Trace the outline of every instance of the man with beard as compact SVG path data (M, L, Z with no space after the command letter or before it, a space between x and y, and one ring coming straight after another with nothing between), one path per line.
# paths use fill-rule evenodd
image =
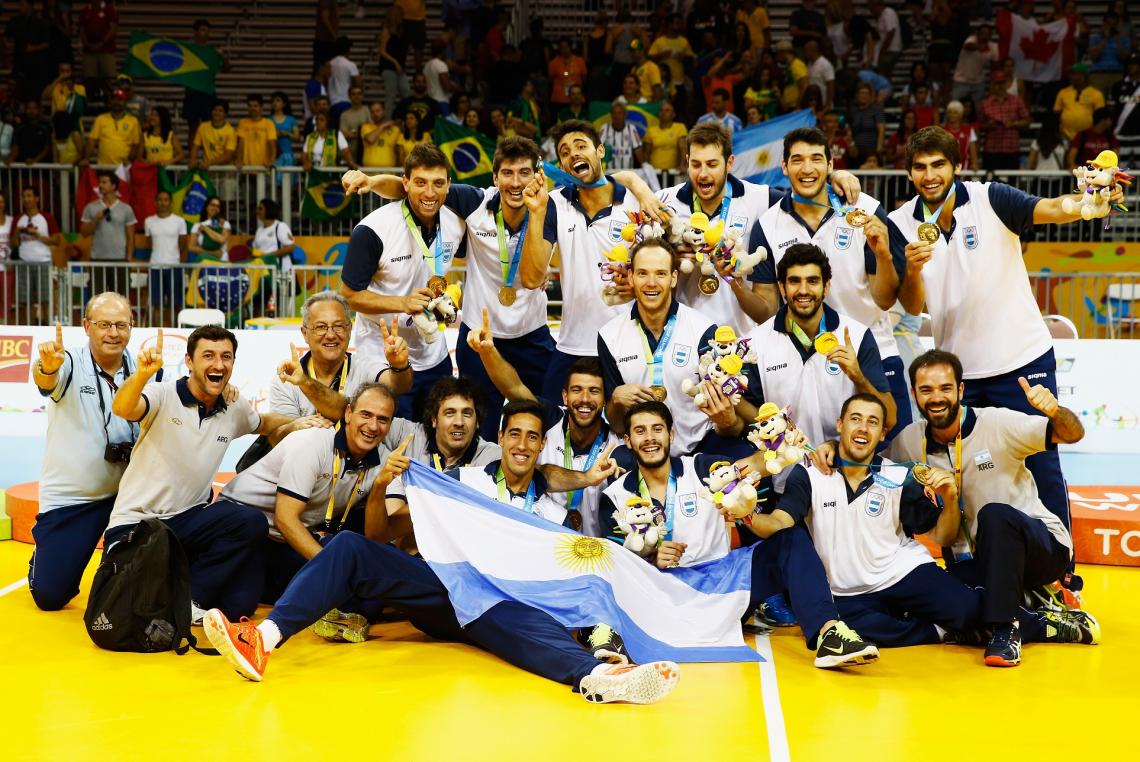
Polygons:
M787 590L808 647L816 649L815 667L830 668L868 664L878 659L878 650L841 621L830 591L824 568L805 529L780 522L770 515L755 513L744 520L765 541L731 552L723 514L713 501L699 496L703 478L724 461L709 454L669 457L673 436L673 417L664 403L649 401L636 404L625 413L626 442L636 458L636 468L624 477L613 482L604 490L600 512L605 526L618 542L616 512L632 498L650 501L664 518L664 538L647 559L666 574L679 567L691 567L732 554L749 554L752 573L749 605L754 608L767 598ZM732 465L739 469L756 471L764 463L759 452Z
M1056 396L1056 360L1049 331L1045 326L1022 257L1020 234L1037 224L1080 221L1080 212L1066 212L1063 201L1077 197L1038 198L1004 184L960 181L956 176L961 164L957 139L937 126L916 131L907 144L907 171L919 195L888 215L899 231L905 246L906 268L900 300L907 311L915 315L925 307L930 316L935 347L960 357L965 384L964 403L977 407L1004 407L1039 416L1018 384L1019 377L1043 385ZM1048 448L1026 460L1043 503L1068 528L1070 524L1067 492L1057 450ZM1065 574L1062 581L1079 591L1080 581ZM1120 185L1114 187L1112 203L1123 201Z
M875 454L877 446L883 439L885 411L877 397L858 393L845 401L838 423L839 442L826 445L829 453L837 446L839 467L833 471L795 466L772 517L785 525L806 524L824 566L843 618L881 646L905 646L931 643L971 641L982 626L983 590L968 585L940 568L914 535L925 534L930 541L948 546L956 540L960 523L957 483L953 472L939 468L896 464ZM1022 638L1031 641L1096 643L1100 624L1084 611L1018 610Z
M793 130L785 136L782 169L793 191L761 215L751 231L750 250L762 245L770 254L752 274L753 287L769 305L777 305L776 267L791 243L814 243L827 254L833 276L827 300L828 305L870 327L876 341L897 411L894 434L910 422L910 404L902 363L887 311L896 303L906 262L898 235L891 240L887 215L877 200L861 193L842 204L825 183L832 170L831 150L824 132L813 126Z
M387 513L377 504L368 506L364 537L353 533L339 533L292 581L275 607L261 624L229 622L220 610L211 610L206 616L206 635L241 676L254 681L262 681L270 653L282 642L316 620L325 611L355 601L381 602L406 611L413 625L435 638L471 643L533 673L570 685L590 702L654 703L669 694L680 676L676 663L658 662L639 666L605 663L577 644L570 632L545 612L514 601L502 601L462 628L457 620L446 589L425 560L405 554L383 541L387 540ZM461 469L453 475L494 500L548 517L555 508L547 499L535 468L542 445L542 407L534 401L515 401L505 407L499 442L509 457L484 469ZM388 459L375 487L381 491L408 468L410 460L404 453L405 442Z
M185 360L190 376L143 388L163 366L161 328L155 345L141 353L136 370L120 387L114 397L112 412L128 421L140 423L142 432L121 481L103 544L109 548L145 518L161 518L178 538L189 561L193 622L199 622L203 613L197 604L221 607L237 618L253 613L261 593L261 541L267 531L267 520L258 510L236 505L208 506L215 474L232 439L251 433L267 434L291 420L276 413L257 414L250 402L240 396L230 404L222 396L232 372L238 342L232 332L218 326L204 326L190 333Z
M734 230L747 240L755 222L769 207L780 202L783 195L779 190L740 179L731 174L734 162L732 135L718 124L705 123L694 126L688 135L688 181L662 191L657 195L669 208L669 214L687 225L693 213L699 211L707 215L711 222L723 222L725 231ZM778 300L761 287L738 278L722 282L709 294L701 289L701 273L695 270L689 274L681 276L678 301L708 315L721 325L731 325L743 334L769 318L777 310ZM844 199L858 198L860 191L859 181L848 172L839 171L830 176L834 189ZM693 251L683 243L678 250L684 257L692 257Z

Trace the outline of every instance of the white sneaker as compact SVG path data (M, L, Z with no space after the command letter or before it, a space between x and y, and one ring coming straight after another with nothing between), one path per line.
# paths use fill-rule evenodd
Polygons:
M621 702L639 704L650 704L659 701L671 692L679 681L679 666L671 661L659 661L642 665L626 664L622 665L600 664L580 681L579 689L584 699L593 703Z
M202 626L204 618L206 614L206 610L199 607L195 602L191 601L191 626Z

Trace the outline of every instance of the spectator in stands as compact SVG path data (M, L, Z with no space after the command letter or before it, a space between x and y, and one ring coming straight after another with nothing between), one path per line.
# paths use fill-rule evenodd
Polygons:
M861 81L856 88L855 100L848 120L854 145L862 162L873 156L877 158L883 151L885 139L885 118L883 107L875 101L874 93L871 85Z
M441 38L431 41L431 56L424 66L423 70L428 96L435 101L441 114L449 113L449 100L451 92L454 88L449 75L449 68L444 56L447 45L446 40Z
M982 166L988 170L1014 170L1020 167L1020 130L1030 125L1030 115L1021 99L1009 95L1007 76L1000 69L991 76L990 95L981 102L981 125L983 133L983 149Z
M1122 165L1136 167L1140 157L1140 53L1133 53L1129 59L1126 76L1113 86L1111 93L1115 120L1115 132L1122 145Z
M411 95L399 102L393 115L396 120L402 121L408 112L414 112L425 130L433 129L435 120L439 114L439 108L437 102L428 96L426 78L422 72L416 72L412 78Z
M703 115L698 119L698 123L714 122L722 126L731 134L736 132L743 128L740 118L728 111L729 92L721 88L714 91L712 95L712 106L711 111Z
M773 48L780 64L783 75L781 98L781 104L785 110L793 110L797 108L801 95L809 83L809 71L807 65L795 55L791 41L786 39L781 39L776 42Z
M514 132L508 128L505 114L502 108L496 107L492 107L488 113L488 121L487 134L494 139L497 143L504 138L516 136Z
M1031 170L1045 170L1060 171L1066 169L1066 142L1060 130L1058 120L1055 115L1051 115L1043 120L1037 136L1033 141L1030 147L1027 158L1027 168ZM1062 191L1058 190L1054 193L1047 193L1046 196L1057 195Z
M825 109L823 103L823 95L817 86L813 85L808 85L803 91L796 108L802 110L811 110L815 117L817 124L821 122Z
M308 118L303 126L302 135L306 138L315 128L315 119L317 114L323 114L331 124L330 107L330 101L326 95L319 95L309 103L313 110L313 114Z
M290 99L284 91L275 91L271 97L272 114L269 118L275 128L277 144L277 153L275 163L277 167L295 166L296 162L293 150L294 142L300 140L300 126L292 113Z
M83 69L88 88L97 99L104 93L104 88L114 76L116 71L116 38L119 22L119 15L114 3L110 0L89 0L88 4L79 14L80 39L82 44ZM21 5L31 5L22 1Z
M360 133L363 147L362 164L367 167L395 167L399 165L397 149L401 133L399 126L393 121L386 119L383 102L375 101L370 106L370 120L360 127Z
M467 112L472 108L470 96L463 92L457 92L450 97L449 102L449 113L446 119L454 124L462 126L466 117Z
M401 8L403 17L402 26L402 35L412 49L414 58L413 71L418 72L422 71L424 50L427 42L426 33L426 27L427 5L426 0L395 0L395 4Z
M951 99L961 101L972 100L977 108L985 96L990 67L998 62L998 45L992 38L992 27L982 24L975 33L967 37L963 43L953 75L953 87L951 91Z
M78 119L74 116L65 111L59 111L52 115L51 123L52 127L52 161L57 164L77 165L83 159L85 146L81 133L78 128Z
M888 168L907 169L906 152L907 142L917 130L917 120L914 110L908 109L903 112L897 129L890 137L887 142L883 165Z
M893 73L894 66L901 54L903 47L899 17L895 10L887 6L883 0L871 0L869 7L875 26L877 34L872 56L868 63L889 78Z
M762 122L773 118L779 114L780 100L780 91L775 82L772 68L765 66L758 66L753 73L752 79L744 93L743 100L746 108L755 106L760 112Z
M762 124L765 120L765 116L760 107L754 103L747 103L745 110L745 116L743 120L745 130L746 128Z
M611 59L610 68L610 74L615 80L631 72L633 68L633 54L631 45L634 39L641 39L644 31L637 25L625 4L621 4L615 10L615 22L609 29L609 39L607 51Z
M645 102L640 95L640 84L636 75L632 73L628 73L622 80L621 91L617 99L626 104L642 103Z
M133 262L135 250L135 231L138 221L132 208L118 197L119 178L111 170L100 170L98 174L100 198L89 203L82 211L80 232L83 237L91 237L90 257L92 261L119 262ZM91 274L93 292L114 291L126 293L128 289L125 274L118 270L106 268L94 268Z
M1106 105L1102 92L1089 84L1088 77L1089 71L1088 66L1082 63L1074 65L1069 71L1069 85L1058 92L1053 107L1054 112L1060 114L1060 126L1066 137L1071 140L1079 132L1092 126L1094 111Z
M314 35L312 46L313 61L314 65L318 65L333 58L336 54L337 41L340 34L339 0L318 0L316 4L316 13Z
M74 81L73 64L68 61L59 62L57 78L44 89L40 99L51 103L51 115L63 111L77 117L82 116L86 110L87 92L85 86Z
M736 22L745 24L748 30L751 49L766 48L771 47L770 34L770 20L766 9L761 5L753 0L742 0L739 4L736 16Z
M807 38L804 49L808 71L809 84L818 87L823 97L823 105L825 109L829 109L833 106L835 97L835 69L831 62L822 54L819 41L814 38Z
M0 161L6 161L11 152L14 133L14 125L10 123L3 111L0 111Z
M401 126L399 135L396 166L402 166L406 157L418 143L432 143L432 137L430 131L425 130L414 111L409 111L404 117Z
M237 134L235 129L227 120L229 106L227 100L216 98L210 113L210 121L201 124L194 138L190 153L189 167L207 169L214 166L233 164L236 156Z
M52 262L53 249L59 246L62 240L57 223L49 212L40 210L40 193L33 185L22 189L22 214L15 223L15 231L17 238L18 257L21 262L43 264L43 267L23 268L16 289L16 304L25 307L28 323L38 325L47 324L52 317L48 309L51 271L47 265Z
M340 116L340 130L345 136L349 143L350 150L355 158L359 161L362 154L363 148L360 137L360 127L370 120L370 110L364 103L364 88L355 84L349 91L350 106Z
M631 53L633 61L633 73L637 76L640 86L639 94L645 102L658 102L665 96L660 67L653 61L648 58L644 43L641 39L634 39L630 44Z
M590 99L602 99L613 93L611 82L615 80L611 75L610 66L612 59L612 43L608 13L604 10L598 10L593 24L585 36L585 41L582 53L587 69L587 81L584 89Z
M940 94L940 86L938 82L933 80L928 76L926 65L922 60L912 63L909 82L901 89L899 103L902 108L912 108L918 106L937 106L941 103ZM926 86L925 97L919 97L916 90L922 85Z
M328 85L331 68L331 62L327 60L315 64L313 70L311 78L307 82L303 91L304 119L306 123L310 121L315 111L315 104L321 98L328 100Z
M527 79L524 83L519 96L510 103L507 119L508 127L517 135L533 139L537 141L541 139L541 112L537 100L537 89L534 80Z
M683 35L684 23L682 14L670 14L667 26L653 42L649 49L649 56L666 69L669 75L668 90L670 97L677 97L678 91L687 92L692 88L686 86L686 69L695 59L695 54L689 40Z
M556 121L560 122L572 119L585 120L588 118L588 109L586 104L584 91L582 85L574 84L569 89L567 104L557 112Z
M586 62L583 58L574 53L569 39L564 37L559 40L557 55L550 60L547 70L551 86L550 101L552 107L556 107L560 110L569 106L571 102L571 90L577 86L580 95L586 82L587 72Z
M874 101L884 107L891 98L893 94L893 86L891 81L878 72L873 68L864 68L857 71L857 81L866 83L870 85L874 94Z
M201 124L210 120L216 98L215 94L186 87L184 93L182 114L188 125L188 134L192 143L198 133ZM211 24L207 19L201 18L193 21L193 41L195 45L214 48L210 42Z
M833 170L848 169L857 166L856 162L858 155L848 130L840 122L839 114L833 110L825 112L821 128L827 138L831 150Z
M827 28L824 16L815 9L816 0L801 0L800 7L793 11L789 19L789 33L792 38L793 45L798 49L804 50L805 55L809 55L806 50L808 42L814 42L820 47L827 37Z
M394 4L387 13L379 36L377 51L379 58L379 68L383 84L385 114L394 114L397 103L411 94L409 81L404 69L407 57L408 41L402 34L403 11L398 4Z
M1091 63L1090 68L1092 84L1103 92L1108 90L1121 76L1125 68L1125 64L1132 51L1133 42L1128 34L1121 27L1119 18L1114 12L1107 12L1102 19L1102 30L1090 36L1087 56Z
M349 91L352 86L362 86L362 80L358 66L348 58L352 45L351 39L343 36L336 40L336 55L329 61L328 94L331 106L331 123L335 126L339 125L340 114L350 106Z
M843 0L828 0L825 7L825 19L827 26L827 41L830 53L838 69L847 69L847 59L853 51L861 53L866 46L866 36L869 30L865 19L861 16L856 16L852 4ZM857 30L853 25L857 18L859 22ZM856 32L861 32L863 36L859 37Z
M235 131L236 137L236 146L234 162L239 169L243 167L259 167L270 168L274 166L276 159L277 137L275 123L263 115L263 97L259 94L250 94L247 98L248 116L240 120Z
M190 231L188 243L188 251L196 256L196 261L200 261L205 257L228 261L228 243L232 230L230 223L225 219L224 204L218 196L210 196L203 207L199 221L194 223Z
M115 90L111 94L108 112L101 114L95 119L87 140L86 156L88 160L93 158L99 165L113 165L128 164L137 151L142 141L141 127L137 119L126 112L126 94L119 90Z
M1119 143L1113 132L1113 118L1111 109L1107 107L1101 107L1094 112L1092 125L1075 136L1066 155L1066 169L1072 169L1077 166L1087 164L1098 156L1101 151L1108 150L1118 152L1120 147Z
M293 234L288 224L281 220L281 209L279 204L271 198L263 198L257 203L256 214L259 226L250 244L255 256L269 258L277 262L282 273L290 273L293 268L292 255L295 249L295 244Z
M139 246L150 249L149 297L152 308L157 308L158 317L156 324L162 326L175 326L177 315L182 306L184 297L183 270L176 266L187 261L187 223L181 216L172 213L172 199L169 190L158 190L155 199L156 214L147 217L144 222L144 234L138 241Z
M113 88L121 90L126 94L126 110L143 124L150 111L150 104L148 99L133 90L133 79L128 75L121 73L116 76L113 84Z
M918 129L935 125L939 122L938 108L933 104L929 93L930 85L924 81L916 85L912 95L914 102L909 105L904 105L905 109L915 114Z
M349 147L347 140L341 131L332 127L327 114L317 113L314 118L315 122L314 130L306 137L301 155L301 163L306 172L315 169L332 169L346 163L352 170L358 167Z
M15 219L7 212L7 195L0 189L0 322L7 324L19 324L15 318L15 302L14 297L15 273L8 270L6 264L12 260L13 246L13 235Z
M956 138L959 144L959 149L963 170L973 170L979 168L978 151L978 139L974 125L964 120L965 109L961 101L951 101L946 108L946 120L943 128Z
M466 112L463 124L469 129L478 131L482 131L482 118L478 109L471 107Z
M643 151L650 164L657 170L673 170L680 171L684 169L687 155L687 145L686 138L688 131L684 125L676 121L676 113L672 101L666 100L661 103L657 124L648 127L643 138Z
M929 42L927 48L927 60L930 69L928 78L942 90L948 90L959 53L969 32L969 21L966 14L958 12L949 0L935 0L932 6L929 21Z
M611 107L609 123L604 125L599 133L599 140L610 149L611 157L608 168L612 170L635 169L641 166L645 158L640 136L635 126L627 120L627 108L625 104L615 101Z
M6 160L8 165L18 162L28 165L41 163L50 159L52 155L53 136L51 123L43 117L39 100L31 100L25 104L23 121L15 128L11 150Z

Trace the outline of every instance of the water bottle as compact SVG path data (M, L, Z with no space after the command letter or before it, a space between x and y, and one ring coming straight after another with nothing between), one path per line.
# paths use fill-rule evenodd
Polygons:
M277 310L275 296L272 292L266 306L266 317L275 319Z

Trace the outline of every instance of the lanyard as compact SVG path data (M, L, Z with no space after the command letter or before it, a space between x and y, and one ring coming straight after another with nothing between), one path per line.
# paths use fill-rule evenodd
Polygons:
M922 205L925 222L941 226L938 221L942 211L946 204L955 196L956 186L952 186L951 190L947 194L942 203L934 212L931 212L924 202L920 201Z
M335 491L340 475L342 460L340 453L336 452L334 456L333 473L329 499L327 504L324 525L325 532L334 532L332 519L336 495ZM349 496L346 506L335 531L342 529L356 497L362 485L368 469L362 465Z
M794 321L789 308L785 318L785 324L786 328L801 345L806 350L813 345L813 340L808 338L806 334L798 324ZM827 331L825 322L826 320L826 315L822 313L816 338Z
M498 500L503 503L511 505L511 497L508 493L505 477L500 463L496 473L496 480L498 491ZM535 492L533 476L526 491L525 510L527 513L534 514Z
M441 459L438 453L433 453L432 456L433 465L434 469L442 473L445 471L444 464Z
M349 361L347 354L342 363L340 371L339 380L336 387L332 387L334 390L344 394L346 389L345 384ZM316 379L315 373L313 369L314 360L310 352L308 369L306 367L306 374L311 378ZM337 421L334 426L334 430L340 431L341 421Z
M108 414L102 392L102 382L106 381L111 388L113 393L118 391L118 387L113 378L100 369L94 359L93 355L91 355L93 370L95 374L95 384L99 402L101 420L103 424L103 430L105 441L109 444L109 434L108 430L113 414ZM124 377L128 377L131 373L125 352L122 359L124 373ZM136 423L128 422L132 432L132 440L133 442Z
M656 386L663 386L663 357L671 338L677 318L676 311L669 319L664 328L655 351L650 350L648 335L643 325L638 321L638 327L643 342L643 346L650 377L650 384Z
M961 416L959 424L959 430L954 445L954 454L951 464L953 468L955 481L958 494L958 499L960 518L960 529L971 552L974 545L966 525L966 519L964 503L964 495L962 489L962 431L966 417L967 406L962 405ZM921 446L922 464L927 464L927 439L923 436ZM941 498L937 498L940 505L941 505ZM948 448L947 455L950 456Z
M424 259L425 263L430 263L429 267L436 276L444 276L446 269L443 254L443 240L442 221L438 221L434 243L434 254L430 252L421 235L418 224L413 221L411 212L405 202L403 213L404 221L413 240L419 247Z
M718 215L719 219L727 225L729 209L731 204L732 196L731 184L726 181L723 197ZM703 213L696 191L693 188L693 213Z
M601 428L589 452L582 471L588 471L595 463L599 455L605 440L605 430ZM568 470L572 470L573 457L572 444L569 429L569 423L567 422L564 438L564 467ZM570 491L567 504L569 510L576 512L584 494L584 489Z
M592 183L586 183L562 169L553 163L544 161L542 165L543 171L546 177L553 181L557 185L562 185L566 184L575 185L582 188L591 188L604 186L609 181L604 175Z
M883 475L882 470L885 464L863 463L846 460L837 454L836 457L841 467L863 467L867 468L871 475L874 483L887 489L894 489L903 487L903 483L897 483Z
M509 254L508 247L509 237L506 233L503 213L501 205L502 201L500 196L500 207L496 213L496 227L500 262L504 286L512 287L519 267L524 241L529 223L529 212L526 212L520 229L518 233L518 239L513 257Z
M674 524L674 511L676 495L676 478L670 465L665 504L665 527L664 540L671 540ZM647 485L639 469L638 476L638 485L639 495L648 502L653 502Z
M841 204L840 205L838 197L830 187L827 188L828 203L824 203L803 197L793 191L791 195L793 202L811 206L816 206L831 210L841 215L845 214L850 210Z

